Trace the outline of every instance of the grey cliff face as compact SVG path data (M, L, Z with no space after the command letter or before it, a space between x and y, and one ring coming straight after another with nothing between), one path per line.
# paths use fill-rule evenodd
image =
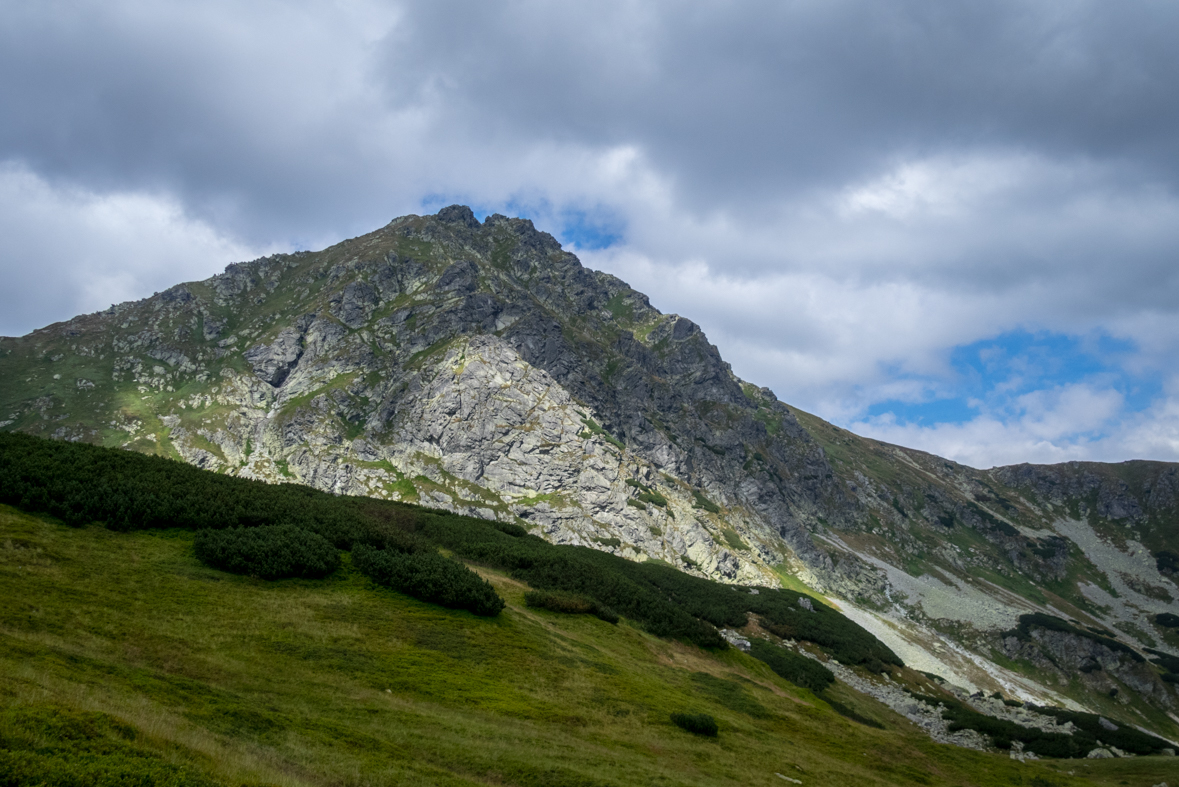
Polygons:
M303 335L292 326L282 330L271 345L257 345L246 351L243 356L251 365L256 375L261 379L275 387L281 386L303 354Z

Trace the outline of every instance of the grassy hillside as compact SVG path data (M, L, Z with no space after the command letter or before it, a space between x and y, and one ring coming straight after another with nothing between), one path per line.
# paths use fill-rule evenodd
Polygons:
M880 730L848 721L810 692L778 679L768 667L733 649L715 652L654 637L632 626L530 609L523 602L526 585L481 568L508 606L492 619L430 605L370 584L348 562L326 580L264 581L210 569L195 559L192 532L179 530L115 532L97 526L75 528L0 506L0 695L0 784L437 784L603 785L608 784L779 784L776 772L808 784L1149 784L1179 780L1179 765L1171 758L1027 764L936 744L879 705L844 690L838 700L883 723ZM671 712L711 713L721 725L716 739L693 736L669 723Z

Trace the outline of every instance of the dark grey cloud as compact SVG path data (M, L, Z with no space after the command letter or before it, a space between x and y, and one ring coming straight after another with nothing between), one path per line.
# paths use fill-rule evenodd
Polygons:
M28 161L38 172L100 188L168 188L224 223L242 214L240 232L277 232L286 223L339 222L395 191L379 175L399 163L396 145L417 146L388 117L417 112L442 140L486 155L541 142L639 146L656 169L675 181L685 204L705 212L717 203L769 200L884 169L898 157L933 155L976 146L1013 147L1057 157L1119 161L1129 177L1154 179L1173 187L1179 174L1178 104L1171 95L1179 77L1179 50L1172 45L1179 9L1168 3L877 3L861 2L589 4L437 2L393 5L342 19L338 10L295 4L151 6L120 4L6 3L0 30L0 101L9 108L0 124L0 156ZM379 34L366 41L366 25Z
M875 401L928 399L955 388L948 360L954 347L1014 330L1112 336L1137 348L1126 361L1170 393L1133 428L1172 439L1117 443L1179 456L1179 360L1179 264L1179 54L1172 41L1179 10L1173 3L856 2L604 2L591 4L439 2L260 3L0 2L0 265L14 286L0 296L0 331L13 333L213 272L231 260L281 248L316 247L455 200L530 217L575 242L577 223L606 226L620 242L582 256L648 291L658 306L696 318L743 374L805 407L850 423ZM1005 438L1047 456L1095 455L1092 423L1107 423L1120 398L1099 380L1078 379L1068 392L1041 392L989 414L990 422L932 433L880 421L875 428L956 447L975 439L974 462ZM1015 411L1033 420L1008 429Z
M974 146L1010 146L1065 157L1116 159L1138 173L1175 182L1179 142L1174 134L1179 104L1170 97L1179 74L1179 53L1172 44L1179 8L1165 3L880 3L835 1L810 3L598 4L576 8L537 3L487 4L433 3L415 8L390 37L384 76L394 105L422 100L421 85L429 85L457 117L479 117L511 133L612 144L637 143L705 206L719 189L731 198L777 199L783 191L839 181L882 167L897 156L936 154Z
M190 209L246 237L286 238L311 222L337 232L355 228L345 215L382 190L374 159L387 164L390 156L365 144L381 116L364 98L362 19L336 19L330 10L279 4L141 4L115 3L6 3L0 29L0 101L10 109L0 121L0 158L21 160L43 176L100 190L160 189L178 195Z

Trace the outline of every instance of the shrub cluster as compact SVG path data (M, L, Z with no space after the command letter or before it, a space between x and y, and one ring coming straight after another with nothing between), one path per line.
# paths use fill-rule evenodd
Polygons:
M116 531L159 528L214 529L290 524L316 532L338 547L347 548L364 534L356 509L363 504L361 498L341 498L296 484L275 485L213 473L169 459L84 444L46 440L18 433L0 433L0 502L28 511L49 514L74 527L98 522Z
M886 664L903 665L901 659L870 633L832 608L811 599L811 609L800 606L799 601L807 597L799 592L781 589L758 588L756 596L747 588L725 585L686 574L671 567L651 563L630 564L627 570L669 597L688 612L717 626L739 628L747 624L749 612L758 615L762 626L779 637L804 640L817 644L842 663L862 664L877 672Z
M817 693L822 691L835 682L835 676L830 670L816 661L760 639L752 639L750 655L766 664L777 674L788 681Z
M1097 746L1097 740L1134 754L1157 754L1171 744L1128 726L1121 726L1114 732L1101 726L1098 715L1027 705L1034 711L1057 718L1059 723L1072 722L1076 729L1072 734L1045 732L981 714L958 700L913 694L915 698L934 705L943 704L943 718L952 722L949 728L950 732L966 729L972 729L988 736L993 746L1002 749L1009 749L1014 741L1022 742L1025 750L1044 757L1065 758L1084 757Z
M628 478L625 482L627 485L639 490L636 496L638 501L644 504L651 504L662 508L666 508L668 504L666 498L651 487L633 478Z
M513 576L536 589L567 592L588 596L619 614L639 623L656 636L675 638L705 647L724 648L727 644L714 627L698 619L666 597L639 583L626 574L627 567L641 565L588 547L555 546L535 536L510 537L482 521L459 516L422 511L417 518L416 532L462 557L509 571Z
M1172 683L1179 683L1179 658L1161 651L1147 647L1146 650L1152 657L1150 661L1160 667L1163 671L1162 679L1167 682Z
M824 695L823 699L835 712L844 717L866 726L878 729L885 729L884 725L874 719L864 716L851 707L837 701Z
M528 607L545 609L564 614L591 614L611 624L616 624L619 619L619 615L590 597L584 595L557 591L542 591L535 590L525 593L525 602Z
M1155 554L1157 568L1160 572L1168 575L1179 572L1179 555L1163 549Z
M420 600L455 609L463 609L484 617L497 616L505 604L488 582L463 565L437 554L425 553L409 554L377 549L365 544L357 544L352 551L353 565L376 583L404 593Z
M759 615L763 626L780 636L814 642L842 662L881 670L884 664L902 665L901 660L872 634L828 606L813 601L811 610L798 605L803 594L792 591L760 588L758 594L684 573L672 567L651 562L639 563L586 547L554 546L534 536L510 539L480 521L454 515L422 512L418 515L416 532L467 559L483 562L511 572L513 576L538 589L564 591L588 596L641 625L655 635L679 639L708 648L728 647L715 627L743 627L750 612Z
M288 578L319 578L329 575L339 567L340 561L337 549L323 537L303 528L287 525L217 530L206 529L197 532L194 542L196 557L208 565L229 572L254 576L269 580Z
M662 508L667 508L668 502L665 497L657 492L642 492L637 495L637 499L644 504L650 504Z
M135 728L110 715L51 705L8 703L0 716L0 785L53 785L57 787L144 787L152 784L170 787L223 787L224 783L193 772L173 760L169 752L144 746Z
M1072 722L1077 729L1073 734L1073 738L1080 743L1083 749L1082 756L1096 746L1098 738L1104 743L1134 754L1142 755L1159 754L1165 748L1169 748L1173 744L1127 725L1120 725L1116 731L1109 730L1100 723L1101 717L1095 714L1071 711L1061 708L1043 707L1029 705L1029 707L1042 714L1053 716L1061 723Z
M1165 612L1155 615L1155 623L1158 625L1169 628L1179 628L1179 616L1173 613Z
M718 727L714 718L709 714L671 713L670 718L673 723L681 728L694 734L705 736L714 737L718 736Z

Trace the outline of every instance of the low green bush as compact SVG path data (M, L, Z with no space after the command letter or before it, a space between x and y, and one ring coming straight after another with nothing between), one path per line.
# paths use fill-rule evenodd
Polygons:
M461 564L434 553L408 554L376 549L364 544L358 544L352 549L353 565L377 584L389 587L423 601L454 609L463 609L480 616L491 617L498 615L505 605L503 601L488 582Z
M1169 683L1179 683L1179 658L1167 653L1150 648L1145 649L1153 657L1149 660L1160 667L1164 672L1162 679Z
M722 535L729 547L735 551L748 551L750 548L740 537L735 531L730 528L723 528Z
M519 524L490 521L490 526L510 536L517 537L523 537L529 534L527 529Z
M1154 621L1158 625L1169 628L1179 628L1179 616L1173 613L1165 612L1155 615Z
M1101 724L1101 717L1095 714L1072 711L1060 708L1031 706L1037 712L1055 717L1059 723L1071 722L1077 729L1073 737L1082 741L1086 752L1095 747L1099 738L1103 743L1137 755L1161 754L1162 749L1172 747L1170 743L1128 725L1121 724L1117 730L1111 731Z
M714 737L718 736L718 727L714 718L709 714L671 713L670 718L675 725L694 734L705 736Z
M810 610L799 605L803 593L759 587L758 593L690 575L654 561L640 563L590 548L552 545L535 536L511 539L480 521L454 515L418 511L416 533L466 559L483 562L511 572L513 576L537 589L562 591L587 595L658 636L675 638L707 648L727 648L716 627L740 628L747 623L749 613L758 614L764 627L779 636L813 642L844 664L865 664L878 670L885 664L904 665L898 657L869 632L824 603L812 600Z
M819 693L835 682L835 676L829 669L816 661L761 639L752 639L750 655L768 665L776 674L797 685Z
M1163 573L1168 574L1176 573L1179 569L1179 556L1172 552L1166 550L1162 550L1154 555L1156 559L1156 565L1158 570Z
M1019 741L1024 745L1024 749L1040 756L1063 758L1084 756L1093 746L1085 747L1084 742L1064 733L1049 733L1036 729L1022 726L1010 721L985 715L954 699L913 694L916 698L935 706L941 703L944 707L942 713L943 718L951 722L948 731L974 730L988 736L992 745L1000 749L1010 749L1013 743Z
M609 623L616 624L620 618L617 613L588 596L557 591L540 591L535 590L525 593L525 602L528 607L545 609L564 614L588 614L593 615Z
M834 711L843 717L863 725L877 729L885 729L884 725L877 721L859 713L853 708L828 697L824 696L823 699Z
M463 558L488 564L510 572L512 576L539 590L554 590L585 595L637 623L656 636L673 638L710 648L725 648L727 644L714 627L698 619L668 598L632 578L626 571L638 564L610 554L585 547L555 546L533 535L513 539L479 521L454 515L421 512L417 520L418 533Z
M371 505L366 499L339 497L296 484L273 484L218 474L169 459L85 444L48 440L17 433L0 433L0 501L25 511L49 514L74 527L98 523L117 531L160 528L209 529L290 524L315 532L342 549L364 536L364 522L357 509Z
M53 706L18 706L0 711L0 785L52 785L56 787L143 787L149 785L166 785L170 787L224 787L223 783L189 770L177 762L172 752L155 752L143 743L139 731L113 716Z
M199 530L194 538L194 550L198 559L208 565L228 572L248 575L270 580L289 578L317 578L329 575L339 567L340 561L337 549L323 537L306 529L288 525L248 528L234 528L222 530Z
M666 508L668 504L666 498L657 492L652 491L650 492L642 492L637 495L637 499L641 502L663 508Z

